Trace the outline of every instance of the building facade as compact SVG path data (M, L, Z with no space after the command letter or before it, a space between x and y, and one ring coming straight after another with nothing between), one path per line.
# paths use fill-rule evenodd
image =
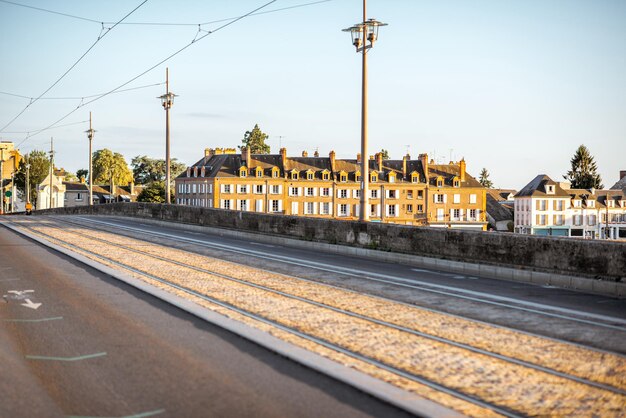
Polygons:
M515 232L527 234L577 237L594 239L598 238L619 239L626 239L626 192L622 190L571 189L568 183L557 183L545 175L539 175L514 196L515 224Z
M328 157L320 157L317 153L311 158L304 151L301 157L288 157L286 149L282 148L279 154L252 155L248 149L239 154L233 149L205 149L205 156L175 179L177 204L243 211L352 220L359 219L361 173L358 159L337 159L333 150ZM369 159L368 174L370 183L368 192L367 209L371 221L415 225L484 230L486 226L485 215L485 189L472 177L466 173L465 161L443 165L433 164L424 153L415 161L408 154L401 160L383 160L381 153Z

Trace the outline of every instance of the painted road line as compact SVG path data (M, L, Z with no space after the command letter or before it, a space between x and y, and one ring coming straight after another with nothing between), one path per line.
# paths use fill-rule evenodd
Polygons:
M22 279L16 278L12 278L10 279L0 279L0 282L17 281Z
M158 409L160 410L151 411L120 417L121 418L144 418L153 416L161 414L166 412L166 410L164 409ZM73 416L66 416L66 418L100 418L102 417L94 416L77 416L71 415Z
M97 353L86 355L75 357L55 357L45 356L29 355L25 355L26 359L34 360L51 361L63 361L70 362L83 360L98 357L105 356L108 354L105 352L100 352L102 353Z
M27 303L22 303L21 306L27 307L35 310L39 308L42 304L43 303L35 303L31 301L31 300L27 298L25 301Z
M51 318L31 319L2 319L3 322L20 322L30 323L43 322L57 320L61 320L64 318L62 317L49 317Z

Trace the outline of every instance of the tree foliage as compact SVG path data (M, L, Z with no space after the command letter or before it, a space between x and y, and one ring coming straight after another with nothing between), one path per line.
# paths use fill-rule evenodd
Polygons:
M590 188L602 189L603 185L600 176L597 172L597 167L593 157L585 145L580 145L571 160L571 168L563 178L571 182L571 188L578 189L592 189Z
M82 177L84 177L88 183L88 176L89 172L88 169L80 169L76 171L76 176L79 180Z
M255 125L252 131L246 131L242 140L243 145L238 148L243 151L247 146L250 146L252 154L270 154L270 146L264 142L270 137L261 131L257 123Z
M133 179L132 173L129 168L122 154L118 153L114 153L108 149L94 151L92 159L93 171L93 178L94 184L103 184L108 183L112 180L115 185L128 185Z
M141 192L137 197L138 202L164 203L166 199L165 192L164 181L154 181L144 188Z
M483 187L488 188L493 188L493 183L489 178L489 173L487 169L483 167L479 175L479 182Z
M132 159L131 164L135 184L139 184L143 185L150 184L154 182L161 182L165 181L166 173L165 171L166 163L164 159L154 159L143 155L145 156L137 156ZM185 164L178 162L175 158L170 160L170 169L171 179L175 178L186 169Z
M17 172L15 176L15 182L19 193L24 199L26 195L26 175L27 173L26 164L30 164L30 167L28 171L29 177L30 198L31 202L36 202L37 197L36 194L37 187L48 175L50 171L50 161L47 152L39 150L33 150L21 161Z
M389 160L390 158L388 150L384 149L381 149L382 159L385 160Z

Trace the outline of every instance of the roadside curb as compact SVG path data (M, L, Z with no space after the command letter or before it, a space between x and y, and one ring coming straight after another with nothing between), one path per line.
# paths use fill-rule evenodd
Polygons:
M191 301L158 288L128 274L114 269L60 246L47 241L7 222L0 222L5 227L30 239L69 257L176 307L184 311L275 353L322 374L353 387L365 393L419 417L430 418L459 418L465 416L457 412L420 396L401 389L383 381L317 354L296 346L255 328L198 305Z

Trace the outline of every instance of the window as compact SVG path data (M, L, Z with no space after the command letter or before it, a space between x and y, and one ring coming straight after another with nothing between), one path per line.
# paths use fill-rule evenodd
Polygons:
M303 213L308 214L314 214L314 202L306 202L304 210L305 212Z
M279 212L280 210L280 200L271 200L270 203L272 212Z
M378 197L378 189L371 189L370 192L371 198L377 199Z
M81 193L77 193L76 197L76 201L82 201L83 199L82 195Z
M444 210L443 208L439 208L438 210L437 208L437 221L443 221L444 219Z
M196 193L197 187L197 186L194 182L192 185L192 193Z
M397 198L397 191L395 190L388 190L388 196L386 197L393 199Z
M563 211L564 209L564 205L563 200L555 200L553 204L553 207L555 211Z
M354 197L356 198L360 198L361 196L361 190L359 189L355 190L354 191Z
M396 210L396 205L388 205L388 216L395 217L397 215Z
M321 205L321 214L325 215L329 215L330 213L330 203L328 202L322 202Z
M470 194L469 199L469 203L471 204L475 204L477 201L477 197L476 199L477 195L475 194Z
M239 203L239 210L242 211L247 211L248 209L247 200L240 200Z
M453 197L453 203L459 203L461 202L461 198L460 194L454 194Z
M376 174L372 174L371 176L371 180L369 181L373 182L377 182L378 176Z
M453 186L457 188L460 187L460 181L458 179L454 179L453 184Z
M291 214L296 215L298 214L299 207L299 203L297 202L292 202Z
M292 196L299 196L299 188L297 187L290 187L289 191L289 195Z
M321 196L327 197L330 196L330 188L326 187L320 189L321 191Z
M309 187L305 188L305 196L312 197L310 196L314 196L314 188L312 187Z
M348 178L347 174L341 174L340 179L341 182L347 182L347 178Z
M361 177L360 173L355 173L355 182L359 182L361 181Z
M414 183L419 183L419 176L416 174L415 174L411 176L411 182Z
M443 185L443 179L440 177L438 177L436 181L437 188L438 187L442 187Z
M396 179L396 177L394 173L389 173L388 178L389 183L394 183Z
M413 205L411 204L407 204L406 209L408 214L409 213L413 213Z
M247 176L247 170L243 167L241 168L239 173L242 178Z
M469 212L469 216L470 220L475 221L477 220L477 210L475 209L470 209Z
M222 200L222 208L225 209L231 209L231 200Z
M264 186L262 185L256 185L255 188L255 193L258 194L263 194L264 192Z
M423 190L418 190L417 193L417 198L419 199L423 199Z
M231 193L231 186L232 185L227 184L223 185L223 193Z
M272 178L278 178L279 174L279 169L275 168L272 171Z
M295 170L291 172L291 179L294 180L298 180L299 176L299 173Z
M562 215L554 215L554 224L557 225L563 225L564 223L564 216Z
M237 193L244 194L248 193L248 186L246 185L239 185L239 192Z
M536 223L539 225L546 225L547 223L547 216L545 215L536 215Z
M582 204L581 200L576 199L576 200L573 201L573 206L577 208L580 208L581 206L581 202Z
M587 207L592 208L596 207L595 206L595 200L588 200L587 203Z
M322 174L322 179L325 180L329 180L329 172L325 171Z
M271 190L271 194L280 194L281 192L281 186L279 185L272 185Z
M348 190L344 189L340 189L339 192L339 197L344 199L348 197Z
M423 211L423 204L418 204L417 207L417 213L423 213L424 209Z
M307 180L312 180L314 179L314 175L313 172L307 172Z
M435 194L435 199L434 199L436 203L444 203L445 199L445 195L443 194Z
M453 220L460 220L460 209L454 209L453 208L452 213Z
M407 190L407 199L412 199L413 197L413 191L411 190Z
M377 209L377 206L379 205L371 204L370 207L370 216L375 216L375 217L379 216Z
M348 216L348 205L346 204L340 204L339 207L339 216L344 216L342 217Z
M536 203L536 210L544 211L547 210L547 201L545 200L537 200Z
M263 176L263 172L262 169L257 169L256 172L256 177L259 178Z

